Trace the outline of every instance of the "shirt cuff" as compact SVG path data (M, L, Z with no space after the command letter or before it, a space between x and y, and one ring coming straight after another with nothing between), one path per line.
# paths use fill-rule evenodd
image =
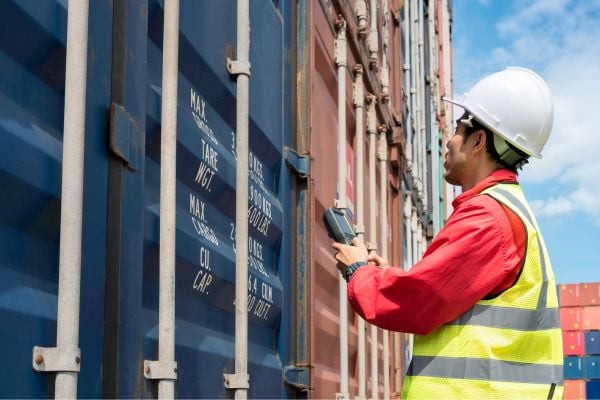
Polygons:
M345 275L344 277L345 279L348 284L353 274L361 267L367 265L367 262L363 261L359 261L349 265L346 269Z

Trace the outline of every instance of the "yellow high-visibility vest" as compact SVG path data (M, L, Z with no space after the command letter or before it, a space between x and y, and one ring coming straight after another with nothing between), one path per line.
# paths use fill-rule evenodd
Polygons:
M443 325L426 336L415 335L413 357L402 391L402 398L413 399L563 399L563 363L562 338L558 314L558 304L554 278L547 251L536 221L519 185L502 183L486 189L479 195L488 195L510 208L523 222L527 235L526 252L522 269L514 285L493 298L481 300L471 309L454 321Z

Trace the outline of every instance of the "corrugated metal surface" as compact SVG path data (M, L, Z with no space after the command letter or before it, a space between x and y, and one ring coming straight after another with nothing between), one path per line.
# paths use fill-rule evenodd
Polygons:
M33 372L31 357L33 346L56 346L56 325L58 254L65 66L66 20L65 1L11 1L2 1L0 8L0 230L0 283L0 342L5 361L0 368L0 397L53 397L53 390L48 390L55 376ZM110 42L103 38L111 24L110 10L105 2L93 2L90 12L96 17L89 23L90 58L88 64L88 74L96 78L88 81L84 179L90 184L84 194L81 290L86 299L81 305L80 347L85 355L86 366L80 373L80 396L98 398L101 394L101 365L103 322L103 309L106 217L107 157L105 133L109 127L106 116L110 93Z
M235 328L234 324L235 236L235 84L225 68L225 57L234 55L235 37L235 1L196 2L188 1L181 4L180 32L177 192L176 359L178 363L177 397L226 397L222 374L233 370ZM249 278L248 283L250 397L280 397L287 394L281 379L286 361L280 358L289 354L289 335L279 340L278 333L290 331L281 327L290 321L283 314L284 304L289 307L289 272L290 256L288 248L290 231L284 228L287 217L289 174L282 160L282 150L290 139L290 125L285 119L291 105L284 95L289 88L289 66L286 62L289 18L271 2L253 2L251 9L251 43L272 43L269 47L251 46L252 74L250 96ZM126 341L119 346L133 345L137 353L117 364L115 374L121 378L120 370L134 370L137 374L124 374L129 378L115 389L118 397L136 397L132 388L140 381L138 363L142 359L155 359L157 350L159 179L160 157L160 120L162 47L162 3L151 0L148 5L148 40L135 50L148 53L146 79L140 82L145 88L146 109L141 116L145 139L144 165L136 173L143 174L143 192L137 193L126 186L121 193L121 207L140 207L143 211L143 221L121 224L121 250L137 246L143 257L141 265L136 259L138 291L137 308L143 339L129 333L130 329L139 335L140 325L120 324L118 335ZM154 388L144 382L141 391L151 397ZM124 262L119 269L125 270L130 267Z
M400 266L407 248L417 257L416 239L406 247L405 226L417 227L404 219L404 200L413 195L413 178L406 174L403 75L402 16L402 0L377 1L379 27L388 13L389 99L382 95L380 70L384 37L380 28L378 65L370 64L365 36L358 33L353 2L334 0L251 1L250 157L249 320L249 398L334 397L340 390L338 274L320 214L336 199L337 133L337 77L333 54L334 22L341 14L348 22L348 63L346 79L346 141L339 146L349 159L348 197L356 205L355 167L362 166L365 188L369 187L367 134L365 138L365 159L356 159L355 118L352 100L352 67L363 65L365 90L377 96L377 124L388 136L386 195L380 195L380 165L376 162L376 202L370 205L365 192L365 222L373 211L378 228L381 202L387 209L389 229L385 238L367 227L366 240L376 235L379 249L385 239L390 260ZM160 141L163 14L163 0L90 1L85 163L80 341L82 360L77 392L80 397L156 397L156 383L143 378L143 362L157 359ZM67 0L7 0L0 2L0 232L0 307L2 351L7 361L0 368L0 397L53 397L54 374L34 373L31 357L32 346L55 347ZM182 0L180 9L177 172L176 325L177 397L218 398L231 396L223 386L223 373L234 372L235 188L235 81L226 70L226 57L236 58L235 0ZM383 371L383 331L379 330L374 353L378 360L376 380L371 380L369 325L366 330L367 394L373 386L382 398L384 375L391 381L390 393L398 393L407 353L407 335L390 337L389 370ZM350 397L356 397L358 388L358 317L350 310L348 316ZM311 156L310 171L297 164L296 154Z
M156 384L143 379L142 361L157 358L158 248L162 39L162 0L91 2L87 103L86 155L81 310L82 369L78 379L80 397L156 397ZM0 396L51 398L54 375L34 372L30 364L34 345L55 346L56 306L66 22L65 1L4 1L0 6L0 53L2 73L0 79L1 185L0 230L3 245L0 254L0 287L3 353L10 361L0 367ZM235 1L181 1L177 171L176 356L178 366L177 397L228 397L223 384L223 372L233 373L234 309L235 133L235 83L226 70L226 57L235 57ZM295 394L283 381L284 368L291 360L293 295L291 288L290 172L283 160L283 149L290 144L292 111L291 82L291 10L276 2L251 2L251 56L252 68L250 103L249 373L251 398L286 398Z
M312 10L314 32L312 40L314 58L311 80L311 118L312 140L311 153L313 157L312 172L314 187L313 243L314 247L313 260L312 357L313 371L311 384L316 398L330 398L340 391L339 319L338 274L332 254L331 242L321 221L321 215L325 208L333 206L336 195L337 136L337 75L334 54L335 22L339 15L354 15L350 6L344 3L318 1ZM369 188L368 169L368 136L365 135L365 160L356 159L356 144L354 136L356 122L352 102L352 68L369 57L363 42L357 35L355 20L348 18L348 66L346 76L346 143L341 144L341 149L348 149L348 170L352 174L349 180L355 182L356 167L360 165L363 169L365 190ZM398 207L391 183L388 189L390 195L385 199L379 198L379 166L376 166L377 204L369 204L367 193L346 193L351 202L351 209L355 209L356 196L364 196L365 206L365 221L369 220L369 212L376 213L377 222L376 227L380 226L378 209L381 201L385 201L388 211L390 228L399 226L400 214L394 210ZM369 329L367 326L366 358L368 383L366 392L371 394L371 384L376 386L379 397L383 397L383 376L386 372L393 383L394 356L390 357L390 370L383 372L383 332L379 330L376 348L378 360L378 371L377 382L371 382L370 357L371 347ZM349 335L349 371L350 397L356 397L358 388L358 372L357 315L351 310L348 315ZM391 259L399 258L401 236L396 232L388 238ZM397 106L401 105L400 84L394 75L390 83L392 103ZM397 168L390 169L390 182L399 185ZM400 70L400 59L396 56L389 61L394 71ZM369 74L376 75L367 62L362 67ZM380 116L385 111L389 117L391 108L382 106L379 110ZM390 32L397 37L400 31L391 24ZM373 234L366 225L366 241ZM401 349L396 349L390 354L403 356ZM397 10L397 2L390 2L390 9ZM366 91L376 89L367 83ZM378 124L386 124L386 119L380 119Z

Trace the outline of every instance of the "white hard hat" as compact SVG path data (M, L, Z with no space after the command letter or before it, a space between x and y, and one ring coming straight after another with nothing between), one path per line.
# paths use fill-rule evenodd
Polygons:
M528 155L542 159L541 152L548 139L551 132L553 121L553 110L551 94L549 88L541 77L529 69L517 67L510 67L504 70L488 76L477 82L461 100L457 101L447 98L443 99L459 106L474 116L477 121Z

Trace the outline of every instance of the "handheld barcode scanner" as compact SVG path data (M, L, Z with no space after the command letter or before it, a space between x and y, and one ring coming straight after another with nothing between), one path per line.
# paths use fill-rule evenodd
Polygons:
M339 243L350 245L356 234L352 226L342 210L335 208L327 208L323 214L323 221L327 229L329 237Z

